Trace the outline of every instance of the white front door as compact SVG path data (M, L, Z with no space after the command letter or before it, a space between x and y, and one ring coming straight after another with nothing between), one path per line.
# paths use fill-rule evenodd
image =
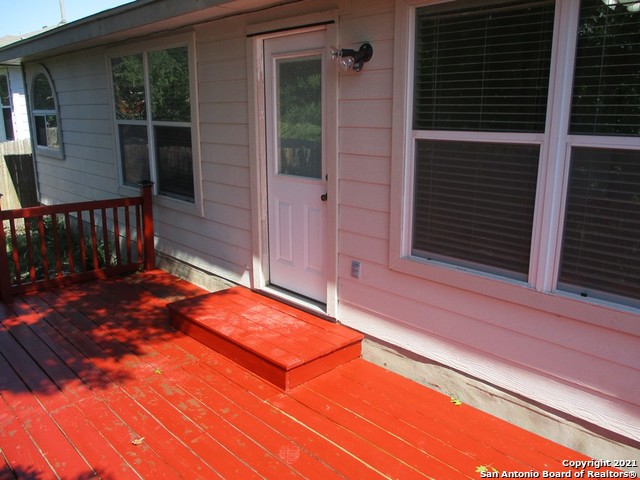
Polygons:
M267 158L268 229L269 249L269 281L271 285L285 289L323 303L327 297L327 263L326 252L327 194L325 159L325 144L324 71L326 64L325 30L295 34L264 40L265 78L265 111Z

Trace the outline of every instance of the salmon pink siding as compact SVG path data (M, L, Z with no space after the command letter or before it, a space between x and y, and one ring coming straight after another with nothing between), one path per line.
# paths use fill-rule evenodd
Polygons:
M255 270L260 251L256 230L264 221L263 212L252 211L261 192L254 131L261 118L253 119L257 97L253 51L257 40L247 32L262 31L258 26L309 24L308 18L334 18L339 46L354 47L366 41L374 45L374 57L360 73L340 72L337 84L337 150L334 155L338 194L334 204L337 214L337 276L329 282L335 283L337 320L372 337L453 369L550 409L640 442L640 310L566 298L485 276L442 269L442 276L427 278L396 267L398 215L403 178L397 174L398 162L403 163L403 149L398 147L398 120L406 116L398 97L398 80L409 74L397 43L398 29L404 27L397 14L406 10L403 0L312 0L261 10L207 23L196 23L186 35L193 35L196 63L192 66L196 81L194 123L200 142L194 177L201 186L201 198L187 208L175 200L155 199L156 245L159 255L174 258L190 267L248 286L261 286ZM108 59L110 45L43 59L58 91L66 157L63 161L37 154L39 188L43 203L79 201L127 194L128 189L120 187ZM360 278L351 277L351 261L361 262ZM27 63L26 72L30 79L38 64ZM136 38L126 42L135 51Z

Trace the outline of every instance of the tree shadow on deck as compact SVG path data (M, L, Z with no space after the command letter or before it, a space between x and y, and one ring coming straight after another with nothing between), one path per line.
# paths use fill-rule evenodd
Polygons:
M0 304L0 392L5 398L8 392L17 393L32 392L39 395L53 395L62 392L72 398L132 381L145 379L156 374L196 360L193 356L174 344L173 340L180 335L170 324L165 306L168 302L205 292L166 274L144 273L125 277L74 285L68 288L37 293L17 298L12 305Z

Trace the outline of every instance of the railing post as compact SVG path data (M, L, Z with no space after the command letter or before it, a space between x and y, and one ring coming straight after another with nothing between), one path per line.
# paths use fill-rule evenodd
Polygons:
M7 250L6 239L4 228L4 220L0 219L0 294L4 302L8 304L13 301L13 296L11 288L10 272L9 267L9 262ZM2 195L0 192L0 212L2 211L1 204Z
M153 216L152 193L153 182L149 181L142 181L137 184L141 187L142 205L143 230L144 246L144 268L147 270L151 270L155 269L155 254L154 235Z

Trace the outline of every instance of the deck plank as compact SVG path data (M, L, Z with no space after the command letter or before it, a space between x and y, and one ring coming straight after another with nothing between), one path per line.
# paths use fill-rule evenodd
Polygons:
M285 392L236 363L171 327L165 305L205 291L160 270L100 281L19 297L10 308L0 302L0 478L87 478L95 474L107 478L222 478L226 479L273 478L367 479L416 478L477 479L477 467L488 466L507 471L552 470L566 472L559 461L588 458L465 405L454 406L448 397L357 358ZM296 341L308 351L318 351L342 333L332 323L241 288L227 306L231 315L246 315L250 321L264 314L285 325L292 319L304 319L317 327L312 332L293 327L286 342L280 342L268 331L264 340L286 352Z

